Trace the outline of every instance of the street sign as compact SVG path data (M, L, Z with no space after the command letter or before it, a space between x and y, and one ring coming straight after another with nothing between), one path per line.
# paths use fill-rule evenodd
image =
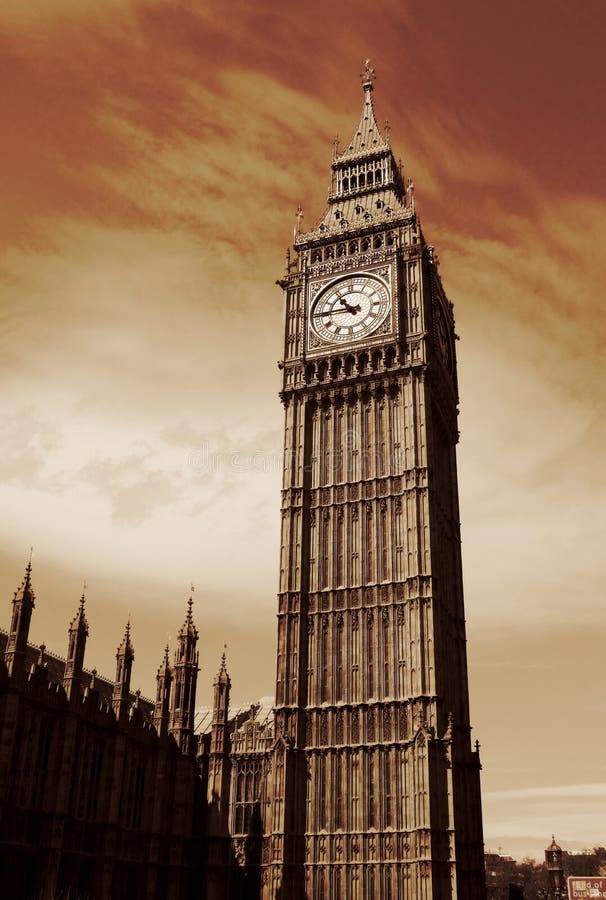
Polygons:
M606 877L589 877L569 876L567 880L568 882L568 888L569 900L599 900L606 897Z

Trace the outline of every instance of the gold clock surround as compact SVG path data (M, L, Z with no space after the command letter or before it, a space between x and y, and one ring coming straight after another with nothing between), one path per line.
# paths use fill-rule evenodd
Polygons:
M310 334L324 344L342 344L355 342L372 336L388 318L391 310L391 292L388 284L374 273L361 271L348 274L331 281L321 289L317 297L311 305L309 314Z

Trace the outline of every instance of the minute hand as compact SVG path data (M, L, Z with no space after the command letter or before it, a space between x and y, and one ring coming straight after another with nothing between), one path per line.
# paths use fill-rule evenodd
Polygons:
M347 313L349 314L354 313L354 314L360 311L361 307L357 306L355 307L349 307L345 309L337 309L325 311L320 313L321 316L330 316L334 315Z

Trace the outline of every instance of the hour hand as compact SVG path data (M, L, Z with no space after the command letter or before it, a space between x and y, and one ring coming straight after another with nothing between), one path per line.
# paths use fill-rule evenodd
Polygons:
M361 310L360 305L352 305L347 302L343 297L339 297L339 302L344 306L345 310L351 313L355 313Z

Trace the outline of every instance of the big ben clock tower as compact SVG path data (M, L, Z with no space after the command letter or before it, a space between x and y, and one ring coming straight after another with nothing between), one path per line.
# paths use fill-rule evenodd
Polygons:
M453 312L443 289L433 248L425 243L412 193L375 118L372 99L374 73L368 62L363 78L364 101L360 122L348 146L334 155L327 211L315 230L295 235L296 256L283 280L286 307L282 397L285 413L275 739L272 763L272 796L264 837L263 896L323 900L485 900L478 750L471 747L456 464L457 391Z

